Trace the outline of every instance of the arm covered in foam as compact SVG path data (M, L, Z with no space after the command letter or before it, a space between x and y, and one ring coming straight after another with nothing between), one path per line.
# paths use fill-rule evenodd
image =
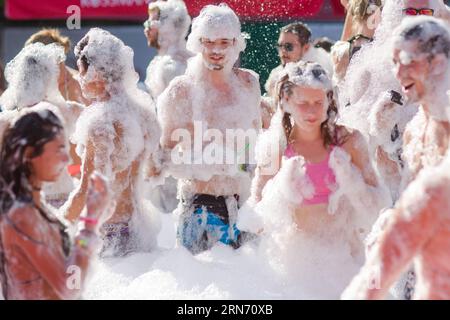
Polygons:
M79 218L86 203L86 199L89 182L89 179L94 170L98 171L106 176L110 176L108 169L110 161L108 143L105 139L107 139L106 134L94 130L93 129L82 157L81 178L78 187L70 194L69 198L62 209L65 214L66 219L72 222L76 221Z
M348 299L380 299L384 297L391 286L403 271L408 267L415 255L419 253L423 247L434 235L441 222L440 212L448 212L449 207L448 198L450 194L448 188L450 181L447 177L440 176L436 170L429 174L423 174L407 188L401 198L397 207L389 211L389 217L383 230L379 237L379 241L370 253L365 265L344 292L342 297Z

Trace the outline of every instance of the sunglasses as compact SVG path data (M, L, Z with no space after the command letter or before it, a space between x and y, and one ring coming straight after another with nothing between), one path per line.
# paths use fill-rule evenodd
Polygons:
M418 9L414 8L405 8L407 9L403 9L403 13L408 16L424 15L429 16L433 16L434 14L434 10L429 8L422 8Z
M283 44L277 44L278 51L279 49L280 51L284 49L287 52L292 52L294 49L294 44L290 43L287 43Z

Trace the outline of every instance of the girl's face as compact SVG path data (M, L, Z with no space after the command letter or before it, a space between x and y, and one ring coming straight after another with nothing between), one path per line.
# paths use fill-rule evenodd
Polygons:
M31 169L31 173L34 180L45 182L52 182L56 181L66 166L69 160L69 156L66 147L64 134L61 132L56 135L54 139L46 143L43 148L43 152L38 156L30 159ZM30 146L26 153L30 154L33 152Z
M314 131L320 128L321 124L327 119L327 113L328 103L325 90L299 86L293 86L292 93L290 96L284 98L284 107L286 112L290 113L298 127L303 130L310 131Z

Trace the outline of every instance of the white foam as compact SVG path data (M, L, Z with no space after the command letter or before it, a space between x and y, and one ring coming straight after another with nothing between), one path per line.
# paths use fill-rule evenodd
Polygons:
M232 9L231 9L225 4L220 4L219 6L209 5L205 6L201 11L198 17L194 18L192 25L192 29L187 41L187 49L192 52L197 53L202 53L204 49L200 41L202 38L211 40L211 41L223 39L235 40L234 44L225 49L215 49L217 53L225 55L226 59L226 64L225 69L230 70L238 59L240 52L244 51L246 47L246 44L244 36L241 32L241 25L239 19Z
M131 201L136 212L129 212L132 216L132 225L136 232L143 248L150 248L155 245L156 237L159 227L158 214L151 205L142 200L142 178L145 173L146 163L151 159L158 162L158 146L161 130L157 122L153 101L149 95L137 88L138 77L133 64L133 51L120 40L104 30L93 28L87 34L88 42L81 52L78 46L76 52L87 57L89 64L88 72L79 78L86 82L99 75L106 83L106 90L110 97L104 101L94 99L93 103L83 111L76 125L73 141L77 144L77 153L83 159L88 143L92 143L95 150L95 156L93 160L95 167L109 179L114 187L112 189L113 195L118 196L131 185L133 192ZM135 161L139 161L139 177L129 176L118 178L118 174L124 170L129 170Z
M156 8L159 9L160 14L158 22L158 55L152 60L147 69L147 75L145 83L152 97L157 98L164 90L174 77L184 74L187 66L187 60L193 55L186 50L186 37L190 26L191 20L183 0L170 0L168 1L157 1L149 3L149 11Z
M165 52L169 51L172 47L185 46L185 40L191 23L191 19L189 15L185 4L183 0L174 0L162 1L160 0L149 3L149 10L155 9L159 9L160 15L159 14L158 33L158 43L161 49Z
M20 109L34 105L44 100L56 103L64 102L58 88L59 68L59 64L65 61L64 49L60 46L55 44L45 45L41 43L35 43L24 47L14 59L8 63L5 69L5 77L8 84L8 88L3 94L0 99L0 103L4 110Z

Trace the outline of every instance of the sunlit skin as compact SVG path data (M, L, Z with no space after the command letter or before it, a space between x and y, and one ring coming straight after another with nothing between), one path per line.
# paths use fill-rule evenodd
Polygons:
M89 263L92 252L87 250L81 251L73 246L68 257L63 254L62 247L62 237L57 224L48 222L38 210L47 211L41 200L40 188L44 182L55 182L67 164L69 157L66 149L64 133L60 132L50 141L45 144L41 154L33 157L34 147L30 146L25 149L24 156L27 160L31 174L29 179L32 189L33 205L30 204L14 207L7 213L10 220L14 222L15 228L10 224L0 223L0 235L8 266L7 280L8 284L7 299L28 299L32 300L41 299L49 300L60 299L74 299L78 298L88 271ZM90 195L87 200L88 211L92 219L98 219L102 216L104 207L108 201L106 184L104 180L98 177L92 177L90 181ZM77 265L80 269L80 288L67 287L68 275L67 271L69 265ZM95 226L87 226L82 230L92 233L96 232ZM90 251L94 248L91 242ZM29 238L23 237L25 233ZM20 233L16 232L19 227Z
M387 222L379 221L381 232L371 245L369 257L365 265L351 283L344 294L344 298L383 299L391 286L414 260L417 278L414 295L414 299L449 299L450 285L449 280L449 227L448 208L449 182L446 174L447 166L434 171L429 176L418 174L441 164L449 146L450 128L448 121L439 121L428 115L431 106L429 97L438 94L433 86L427 84L425 79L435 78L441 74L448 72L448 58L443 59L442 54L414 61L404 65L399 57L399 50L395 48L393 53L396 75L408 97L421 105L423 115L419 112L411 122L416 126L407 128L404 134L403 158L408 169L406 173L406 188L397 202L395 208L385 213ZM378 287L372 288L366 286L373 268L378 268ZM416 53L416 47L410 44L408 53Z
M63 61L59 66L59 70L60 70L58 82L59 90L62 95L66 101L75 101L84 104L88 103L82 94L80 85L76 79L76 71L66 66Z
M82 80L81 83L81 87L83 94L85 98L90 99L90 97L96 97L100 101L104 101L108 100L110 96L106 89L106 83L98 73L96 79L92 81L86 82ZM85 76L87 72L80 60L78 60L77 63L79 70L81 78Z
M65 168L69 160L64 134L60 133L52 140L44 145L44 150L42 154L29 160L32 166L32 179L36 181L45 182L53 182L57 180L61 173ZM30 148L25 152L31 154L32 149Z
M296 153L304 157L307 162L318 163L326 159L329 150L324 146L320 128L321 123L326 119L325 114L324 106L326 102L326 95L324 90L297 86L293 90L292 95L285 98L285 103L289 105L292 117L293 117L295 124L291 137L291 144ZM328 204L318 204L316 205L302 206L297 208L294 219L299 228L308 232L314 232L324 227L324 223L331 223L333 219L327 212Z
M151 28L146 28L144 29L144 33L147 39L147 42L148 46L153 47L158 49L159 48L158 39L158 34L159 34L157 25L155 24L154 24L149 27ZM158 8L153 9L149 10L149 16L148 20L154 23L160 20L160 12Z
M294 126L289 141L296 154L304 157L305 161L312 163L317 163L325 160L331 147L325 147L323 138L321 132L321 125L326 119L326 114L325 107L328 103L326 93L323 89L314 88L299 86L295 86L292 91L292 95L283 97L283 106L285 112L290 112L294 122ZM328 204L321 204L302 206L296 208L294 219L298 228L307 233L315 233L326 228L326 225L331 223L335 220L332 215L328 214ZM376 178L372 168L367 166L368 160L367 154L362 151L359 145L361 141L361 135L355 132L351 134L341 147L351 156L353 164L360 169L366 183L373 186L377 185ZM258 202L261 198L261 192L267 181L274 177L269 175L260 175L257 168L257 176L255 180L256 187L253 192L252 197ZM357 243L355 240L353 248L355 253L357 249ZM283 155L282 150L279 155ZM344 127L341 130L345 131Z
M293 44L293 51L289 52L283 47L279 47L278 52L282 65L285 65L290 62L296 62L300 61L308 50L310 46L310 44L301 45L301 44L297 35L293 33L287 32L282 32L279 37L278 41L278 45Z
M393 60L395 67L394 71L396 76L402 87L404 93L410 102L420 104L424 112L426 124L424 128L411 128L407 127L403 138L404 150L416 148L414 159L404 158L408 164L410 173L407 179L409 181L413 180L424 166L433 165L437 165L436 160L445 154L448 144L448 139L450 132L450 127L448 122L440 121L429 116L430 108L433 108L433 102L430 101L436 93L433 84L429 79L438 76L448 67L448 64L441 64L448 59L442 54L433 56L431 59L426 56L419 59L413 59L407 64L403 63L400 58L400 51L397 47L393 52ZM423 145L423 147L411 145L412 138L418 135L421 137L420 140ZM414 53L416 46L410 45L411 54Z
M393 62L395 67L394 71L396 76L402 87L403 91L410 101L413 103L417 102L424 98L426 91L426 83L429 76L431 64L426 57L419 60L413 60L407 64L403 64L399 56L401 51L397 48L394 52Z
M324 91L325 90L312 88L296 86L293 91L291 96L285 98L285 102L291 106L290 110L296 124L304 133L309 132L307 133L315 132L316 137L320 136L320 125L326 118L326 109L325 105L327 97Z
M215 69L220 70L224 68L227 62L227 49L234 45L236 39L221 39L211 40L207 38L202 38L200 40L203 47L202 54L204 61Z
M299 39L298 35L290 32L281 32L277 44L278 50L278 54L280 59L281 65L274 69L272 71L267 81L266 86L267 92L269 96L275 99L277 95L276 90L276 84L277 78L279 73L287 63L302 61L303 57L310 47L310 44L302 45ZM286 45L291 46L293 50L291 51L286 50Z
M116 223L127 222L130 218L136 207L133 197L133 189L137 181L139 170L141 164L140 160L143 155L143 153L133 161L129 167L119 172L114 164L112 164L113 176L111 179L111 186L112 190L121 190L120 194L115 194L116 204L114 208L114 213L108 223ZM81 181L77 189L68 200L69 204L66 218L71 221L75 221L79 218L85 202L89 179L92 173L97 170L103 173L108 163L101 163L95 164L94 160L98 151L99 146L95 147L97 143L102 144L96 140L100 140L104 138L92 135L86 146L86 150L82 162L82 166ZM92 97L97 101L107 101L111 98L106 88L106 83L102 78L100 74L97 74L96 80L82 83L83 93L88 93L88 96ZM120 144L123 143L123 124L119 123L114 123L114 127L116 131L116 138L112 141L117 148L120 149ZM82 78L87 71L79 59L78 64L80 75Z
M448 166L444 166L438 172L434 171L431 176L414 181L401 197L395 208L386 213L388 218L376 244L371 251L365 264L344 292L343 299L382 299L386 297L389 289L411 263L414 263L417 277L415 286L414 299L427 300L450 300L450 241L449 198L449 189ZM377 286L368 286L374 280L376 275Z
M224 113L231 109L239 112L244 99L260 99L261 94L259 84L255 77L247 71L237 68L228 69L229 65L236 62L227 60L231 57L230 51L235 50L236 40L224 38L213 40L205 38L199 39L202 48L202 62L199 69L208 95L200 101L202 110L202 116L210 128L218 129L225 134L227 129L249 129L245 127L251 123L249 128L258 130L262 127L260 114L258 119L245 119L246 124L242 125L224 116L218 116L218 113ZM185 114L181 118L178 114L180 109L186 112L192 120L193 104L192 92L196 89L193 84L194 80L192 76L186 74L173 80L167 89L170 97L161 107L167 120L160 124L163 130L161 141L164 148L172 150L179 141L172 140L172 133L178 128L183 128L188 130L194 138L193 122L184 120ZM189 180L190 189L196 194L227 195L239 194L242 187L241 178L227 175L215 175L207 181L196 179ZM239 91L231 84L238 82ZM246 104L245 108L255 108L255 106ZM256 110L249 109L252 113L257 114Z

